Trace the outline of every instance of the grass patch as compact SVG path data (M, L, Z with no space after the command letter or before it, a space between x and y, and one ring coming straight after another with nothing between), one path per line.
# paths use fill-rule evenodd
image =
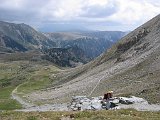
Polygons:
M8 110L21 109L22 108L21 104L19 104L16 100L10 99L6 99L8 100L1 101L0 104L0 110Z
M11 94L14 89L19 85L21 87L18 87L18 94L23 96L24 95L27 93L44 88L51 84L52 81L49 79L49 75L55 73L56 73L60 70L58 68L52 65L42 64L37 63L28 61L15 61L13 62L8 62L0 63L0 110L9 110L18 109L22 107L20 104L11 98Z
M97 111L91 111L73 112L17 112L9 111L1 112L0 114L0 118L4 120L8 120L8 119L12 118L12 120L54 120L67 119L71 119L71 118L75 120L159 120L160 116L160 112L146 112L138 111L131 109L127 109L129 110L111 110L105 111L107 110Z
M56 73L60 70L57 67L53 66L49 66L45 67L42 67L38 69L40 70L34 71L31 75L31 76L28 81L19 87L18 88L18 92L21 93L26 94L34 91L37 90L45 88L50 85L52 84L53 80L49 79L49 75L55 73Z
M44 88L50 83L51 83L48 77L43 77L43 78L36 80L31 80L22 85L18 88L18 92L26 94L34 91L37 90Z
M6 79L8 78L4 79L1 79L0 82L1 87L6 87L11 85L11 83L12 79Z
M11 93L14 88L15 87L4 87L6 88L1 88L0 91L0 99L8 99L9 98Z
M0 110L7 110L20 109L22 106L16 101L15 100L11 99L11 93L14 88L15 87L8 87L6 88L1 88L0 91Z

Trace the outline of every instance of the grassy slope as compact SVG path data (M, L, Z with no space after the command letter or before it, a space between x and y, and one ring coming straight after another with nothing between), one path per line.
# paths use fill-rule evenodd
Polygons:
M15 87L7 87L3 88L0 88L0 110L9 110L20 109L21 107L21 105L15 100L11 99L11 93L14 88Z
M12 99L11 96L12 91L19 85L21 86L18 89L18 94L23 95L30 92L43 88L50 85L53 81L49 79L49 75L55 73L56 73L60 70L58 68L52 65L40 63L31 62L27 61L11 61L9 62L1 62L0 65L0 110L8 110L17 109L21 108L21 106L17 101Z
M0 63L0 109L3 110L5 109L6 110L16 109L21 108L21 105L16 101L12 99L11 98L11 93L12 91L19 82L18 78L16 79L14 78L19 77L20 80L20 78L18 73L19 69L18 71L18 66L14 64L8 63Z
M49 78L49 75L54 74L55 74L60 70L56 67L51 65L49 66L45 66L45 68L42 64L42 66L40 65L38 69L36 71L32 72L31 77L30 75L29 80L18 88L18 92L25 93L23 94L29 93L35 90L39 90L40 89L45 88L53 82L53 80L52 82Z
M121 110L105 111L107 110L101 111L92 111L74 112L15 112L9 111L1 112L0 115L0 119L6 120L10 119L15 120L69 120L72 118L74 118L76 120L159 120L160 116L160 112L139 112L135 110L129 109L127 110Z

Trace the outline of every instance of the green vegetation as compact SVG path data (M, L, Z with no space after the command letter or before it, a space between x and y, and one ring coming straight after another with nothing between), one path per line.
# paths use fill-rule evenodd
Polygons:
M13 61L9 62L6 62L0 63L0 110L8 110L19 109L22 107L17 101L12 99L11 96L12 91L18 86L17 94L23 96L27 93L44 88L50 85L50 84L54 81L49 79L49 75L57 73L59 70L58 68L52 65L41 63L37 63L29 61Z
M129 109L127 110L113 110L105 111L107 110L97 111L92 111L74 112L21 112L5 111L0 113L0 119L6 120L10 119L15 120L61 120L70 120L71 118L75 120L159 120L160 116L160 112L140 112L135 110Z
M14 88L15 87L4 87L6 88L1 88L0 91L0 110L7 110L20 109L21 107L21 105L15 100L11 99L11 95L10 95L12 91Z
M45 88L50 85L53 82L50 78L49 80L49 75L52 74L54 74L58 72L60 70L56 67L52 66L47 66L45 67L41 66L38 70L34 71L27 82L23 84L19 87L18 88L18 92L26 94L26 93L30 93L30 92L44 88Z
M0 110L10 110L17 109L21 108L21 105L15 100L11 99L11 93L16 86L19 82L18 81L18 77L17 80L13 78L15 78L18 76L16 75L18 71L18 66L10 63L0 63Z

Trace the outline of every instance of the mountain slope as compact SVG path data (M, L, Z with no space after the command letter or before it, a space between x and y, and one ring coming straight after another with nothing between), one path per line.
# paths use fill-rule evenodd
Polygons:
M87 36L80 35L76 33L68 32L57 32L53 33L45 33L43 34L47 36L45 37L49 37L48 38L53 40L56 41L60 41L71 40L75 40L75 39L87 37Z
M123 38L115 45L93 61L83 66L78 67L74 69L69 70L62 74L57 75L57 82L54 82L53 85L55 89L52 89L48 91L39 91L29 94L28 95L30 100L34 102L40 101L43 102L42 100L43 98L52 99L52 101L66 102L71 99L71 96L76 95L80 95L95 96L102 95L109 90L113 90L115 95L134 95L143 97L152 103L160 103L160 79L159 81L160 75L160 18L160 14L154 18L133 31ZM95 89L92 93L90 92Z
M7 49L8 48L18 51L24 51L32 49L36 49L44 47L47 48L54 47L55 45L55 43L42 34L43 33L38 32L31 27L25 24L17 24L11 23L0 21L0 47L2 47Z
M102 39L104 39L112 42L116 42L117 41L125 35L126 35L126 32L118 31L90 31L86 32L81 32L76 34L81 35L91 37Z
M72 47L64 48L54 48L43 50L44 55L43 58L44 59L45 59L54 63L57 65L64 67L74 67L79 65L82 64L86 63L88 60L88 59L85 55L83 50L82 50L76 46Z
M22 45L15 41L11 38L7 36L2 33L0 33L0 51L2 52L6 52L21 51L26 51L27 49Z
M98 56L102 53L107 49L111 47L112 44L116 41L117 41L125 35L125 32L117 31L102 31L94 32L90 31L92 32L74 32L68 33L70 32L56 33L45 33L46 36L50 39L51 39L57 43L55 44L59 47L66 48L69 46L77 46L84 51L85 55L89 57L88 58L92 59Z
M111 46L113 43L109 41L104 39L100 39L87 37L85 38L79 38L75 40L66 41L62 41L60 44L61 47L65 48L69 46L77 46L84 51L85 55L89 57L88 58L92 59L98 56Z

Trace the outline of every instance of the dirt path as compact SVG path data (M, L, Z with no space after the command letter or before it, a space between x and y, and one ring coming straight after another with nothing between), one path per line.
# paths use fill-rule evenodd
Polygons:
M37 111L69 111L68 106L67 108L68 104L67 103L59 104L48 104L37 106L32 103L30 103L26 101L17 95L17 91L18 87L20 87L22 85L24 84L22 84L18 86L12 91L12 95L13 99L17 100L24 108L24 109L15 110L18 111L28 112ZM149 103L145 100L141 98L135 97L133 98L140 102L136 102L136 103L130 105L126 105L120 104L117 109L127 109L131 108L135 109L139 111L160 111L160 105L152 104L153 105L147 104Z
M62 103L64 104L48 104L37 106L35 106L28 108L16 110L17 111L29 112L38 111L44 111L42 112L47 111L68 111L69 110L67 106L67 103Z
M24 100L20 97L17 95L17 91L18 87L19 87L24 84L27 82L24 83L19 85L13 90L11 96L12 94L12 98L16 100L21 104L23 108L29 108L35 106L35 105Z
M24 109L15 110L18 111L22 111L26 112L31 111L68 111L67 104L68 103L60 104L47 104L38 106L32 103L30 103L23 99L19 96L18 97L17 91L18 87L19 87L24 84L26 83L26 82L24 83L19 85L13 90L11 96L12 94L12 98L19 102L22 106Z

